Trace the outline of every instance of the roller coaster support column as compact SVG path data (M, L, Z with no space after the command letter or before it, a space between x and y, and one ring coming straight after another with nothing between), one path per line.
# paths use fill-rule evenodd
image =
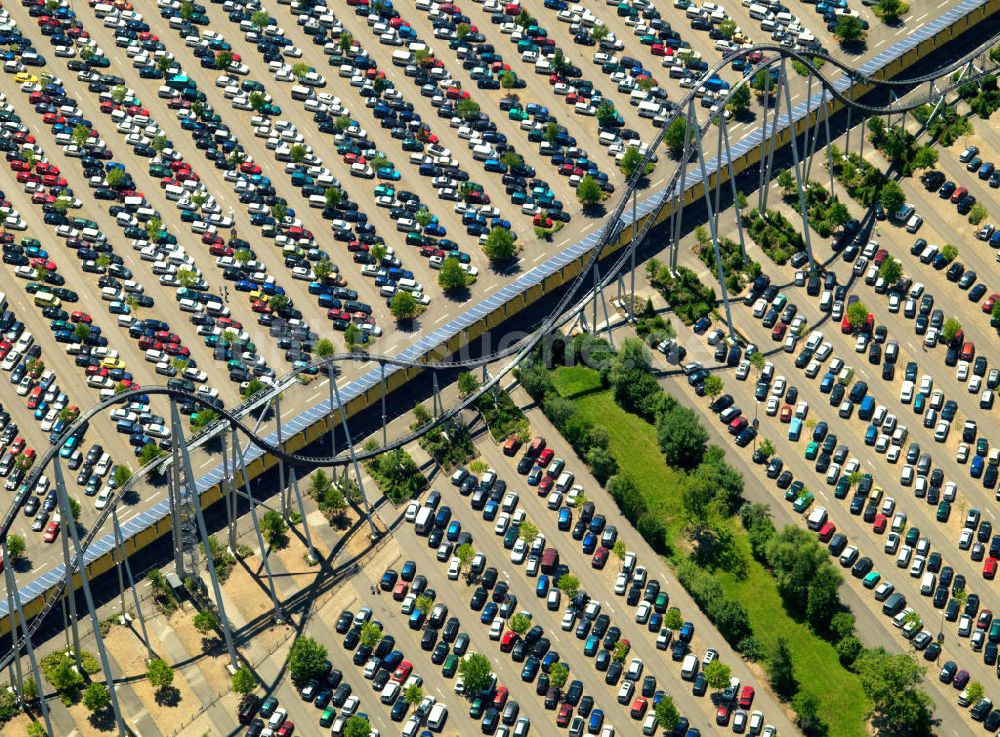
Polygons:
M766 213L773 171L774 154L777 147L777 138L775 134L779 120L781 107L781 97L780 92L786 81L780 74L774 82L775 87L774 96L774 108L772 112L771 128L768 138L768 153L764 172L763 185L760 192L761 196L761 206L760 210L761 214ZM765 92L765 104L770 106L770 94ZM765 89L770 89L766 84ZM770 75L768 70L768 80Z
M54 480L59 508L62 514L63 526L62 534L65 542L67 536L71 538L78 563L78 569L90 618L96 645L99 655L106 686L110 695L111 704L120 737L126 737L128 733L121 711L111 670L89 581L84 551L80 543L76 520L73 516L63 474L61 458L57 454L53 457L54 473ZM38 684L40 693L43 687L40 680ZM76 655L79 657L79 648ZM72 585L67 588L72 590Z
M281 494L281 514L286 523L289 523L291 509L290 494L290 490L288 486L284 463L283 459L279 456L278 461L279 487ZM273 407L275 415L276 435L278 448L283 446L283 439L280 402L281 394L274 396Z
M672 211L672 223L673 229L671 240L670 262L669 267L671 274L676 274L677 260L681 235L683 216L683 197L686 185L687 167L691 157L692 144L691 137L691 125L690 118L686 118L685 132L680 174L674 194L674 199Z
M802 228L809 262L810 270L815 269L815 262L811 245L811 239L805 199L805 189L807 184L804 179L798 153L794 125L791 130L789 143L791 148L797 188L800 214L802 219ZM784 93L788 115L792 126L790 116L792 109L787 74L787 67L786 62L783 57L780 63L781 86Z
M19 652L11 659L10 666L10 681L14 688L19 699L23 700L23 677L21 669L20 654ZM8 580L6 593L7 595L8 609L10 621L10 630L12 638L12 642L16 647L18 626L17 614L14 603L12 592L14 588ZM4 549L2 560L8 561L7 553ZM5 568L10 568L11 566L5 564Z
M825 151L826 149L828 173L830 180L830 187L829 191L833 197L835 180L834 173L834 166L832 156L833 139L831 137L829 122L830 108L833 103L832 95L829 101L826 100L826 94L824 90L824 125L826 140Z
M728 170L728 177L731 189L732 205L735 211L738 237L741 253L745 261L747 257L744 232L742 226L742 218L739 205L739 195L736 184L737 177L733 167L732 159L732 155L728 133L728 125L724 115L719 118L722 138L724 142L726 159Z
M112 515L113 526L117 549L121 558L119 564L119 569L123 566L126 574L140 626L143 642L146 647L148 658L153 659L155 654L151 646L140 601L128 558L124 539L121 532L116 508L112 508ZM124 615L124 598L122 603L123 617Z
M296 472L294 466L289 471L291 493L293 493L296 501L307 548L307 557L310 564L316 564L319 559L313 546L305 509L300 489Z
M850 138L852 126L852 113L853 109L851 105L846 105L846 124L845 149L842 155L847 156L850 151ZM847 97L851 100L854 100L854 78L852 76L847 93Z
M769 139L768 135L767 120L770 107L770 90L771 76L767 67L761 71L764 75L763 106L762 136L760 144L759 165L758 202L757 210L762 214L765 212L766 190L769 185L769 177L767 176L766 157L765 149ZM773 124L772 126L772 137L773 135Z
M219 614L220 624L231 660L232 669L238 669L239 660L233 643L231 629L221 594L212 551L202 512L200 494L196 484L187 444L184 437L182 420L175 399L170 399L171 413L172 441L175 448L179 446L185 480L184 487L187 493L183 495L185 504L193 513L196 524L196 534L201 537L204 555L207 562L207 573L212 585L216 605ZM196 544L196 539L192 547L192 552L195 562L191 572L192 577L200 584L200 568L194 548Z
M387 437L387 424L388 424L386 408L386 392L385 369L385 364L380 361L380 383L381 393L380 397L381 403L381 416L383 443L383 448L388 444Z
M628 307L628 317L630 324L635 322L634 308L635 296L636 249L638 245L636 238L638 228L637 207L637 190L633 187L632 196L632 211L631 232L630 255L630 277Z
M269 552L262 535L256 511L257 504L253 497L246 468L243 450L239 442L236 426L232 424L230 429L232 440L233 454L234 486L237 482L236 475L238 470L242 478L245 494L249 501L249 509L254 530L256 535L267 580L268 591L274 608L276 623L281 624L286 617L277 596L269 563Z
M63 593L64 599L62 607L65 613L68 608L69 618L69 631L72 636L72 649L74 653L75 664L78 671L82 672L82 662L80 654L81 651L75 593L74 587L70 585L65 588ZM64 569L70 570L72 562L69 551L69 539L65 529L73 522L73 518L62 513L60 508L62 527L61 543Z
M370 527L370 539L375 540L378 536L372 515L372 511L365 490L360 465L358 461L352 436L349 429L346 412L340 397L339 389L331 376L331 382L334 387L335 397L346 439L348 444L349 456L352 462L365 509L366 516Z
M222 447L223 477L221 482L226 505L227 525L227 546L231 554L235 556L238 545L237 540L238 505L235 482L232 470L229 463L229 452L227 448L227 435L223 432L218 436Z
M696 147L701 177L704 184L703 189L708 220L714 251L718 279L720 284L730 338L735 336L725 278L719 246L717 224L711 201L711 196L700 127L693 99L689 103L687 129L693 131ZM717 167L718 175L721 176L721 167Z
M47 734L51 737L55 734L52 727L48 706L44 693L44 684L35 654L23 609L19 591L14 577L12 565L5 565L4 570L7 589L13 604L11 608L12 613L16 611L18 624L22 634L38 695L38 699ZM18 648L18 627L11 628L11 642ZM10 560L6 540L4 540L1 548L4 561ZM18 681L18 691L23 696L23 684ZM19 662L19 651L15 660Z
M432 412L432 417L435 418L439 417L444 411L443 403L441 400L439 385L436 371L432 371L432 381L433 385L432 400L433 411Z

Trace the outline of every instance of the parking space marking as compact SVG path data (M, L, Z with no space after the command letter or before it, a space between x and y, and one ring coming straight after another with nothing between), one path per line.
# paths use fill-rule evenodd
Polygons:
M444 314L436 320L434 324L437 324L441 322L446 319L450 319L450 315L446 314Z

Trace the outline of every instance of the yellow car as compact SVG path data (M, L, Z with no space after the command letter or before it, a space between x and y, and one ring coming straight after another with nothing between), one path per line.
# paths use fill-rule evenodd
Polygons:
M101 364L103 368L112 369L126 369L126 364L120 357L104 357Z
M19 84L28 83L36 84L39 82L39 78L35 75L27 72L18 72L15 76L15 82Z
M265 294L262 290L257 289L249 292L248 295L249 300L251 303L258 302L262 302L266 304L269 300L269 295Z

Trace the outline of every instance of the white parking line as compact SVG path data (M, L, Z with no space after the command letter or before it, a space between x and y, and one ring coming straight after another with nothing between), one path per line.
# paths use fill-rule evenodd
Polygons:
M586 232L593 227L595 223L593 221L583 228L581 232Z
M437 324L449 318L451 316L447 314L440 316L436 321L435 319L434 324Z

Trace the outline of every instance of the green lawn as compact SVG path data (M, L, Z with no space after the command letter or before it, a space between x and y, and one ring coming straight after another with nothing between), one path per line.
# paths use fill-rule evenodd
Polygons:
M803 689L815 694L821 701L823 718L829 726L829 735L840 737L865 737L868 704L856 677L840 665L832 645L811 632L807 625L797 622L786 614L774 581L766 569L752 558L744 529L735 520L733 525L737 540L749 564L746 578L741 580L722 571L715 574L728 595L744 604L749 612L754 633L769 649L780 635L785 638L793 655L795 674ZM681 493L684 475L666 466L657 442L655 428L634 414L625 412L615 403L610 390L602 389L597 371L584 367L561 367L552 372L553 381L561 396L573 399L585 418L606 428L610 436L609 449L618 461L621 470L633 476L648 501L649 509L656 510L668 527L668 543L676 556L684 524Z

